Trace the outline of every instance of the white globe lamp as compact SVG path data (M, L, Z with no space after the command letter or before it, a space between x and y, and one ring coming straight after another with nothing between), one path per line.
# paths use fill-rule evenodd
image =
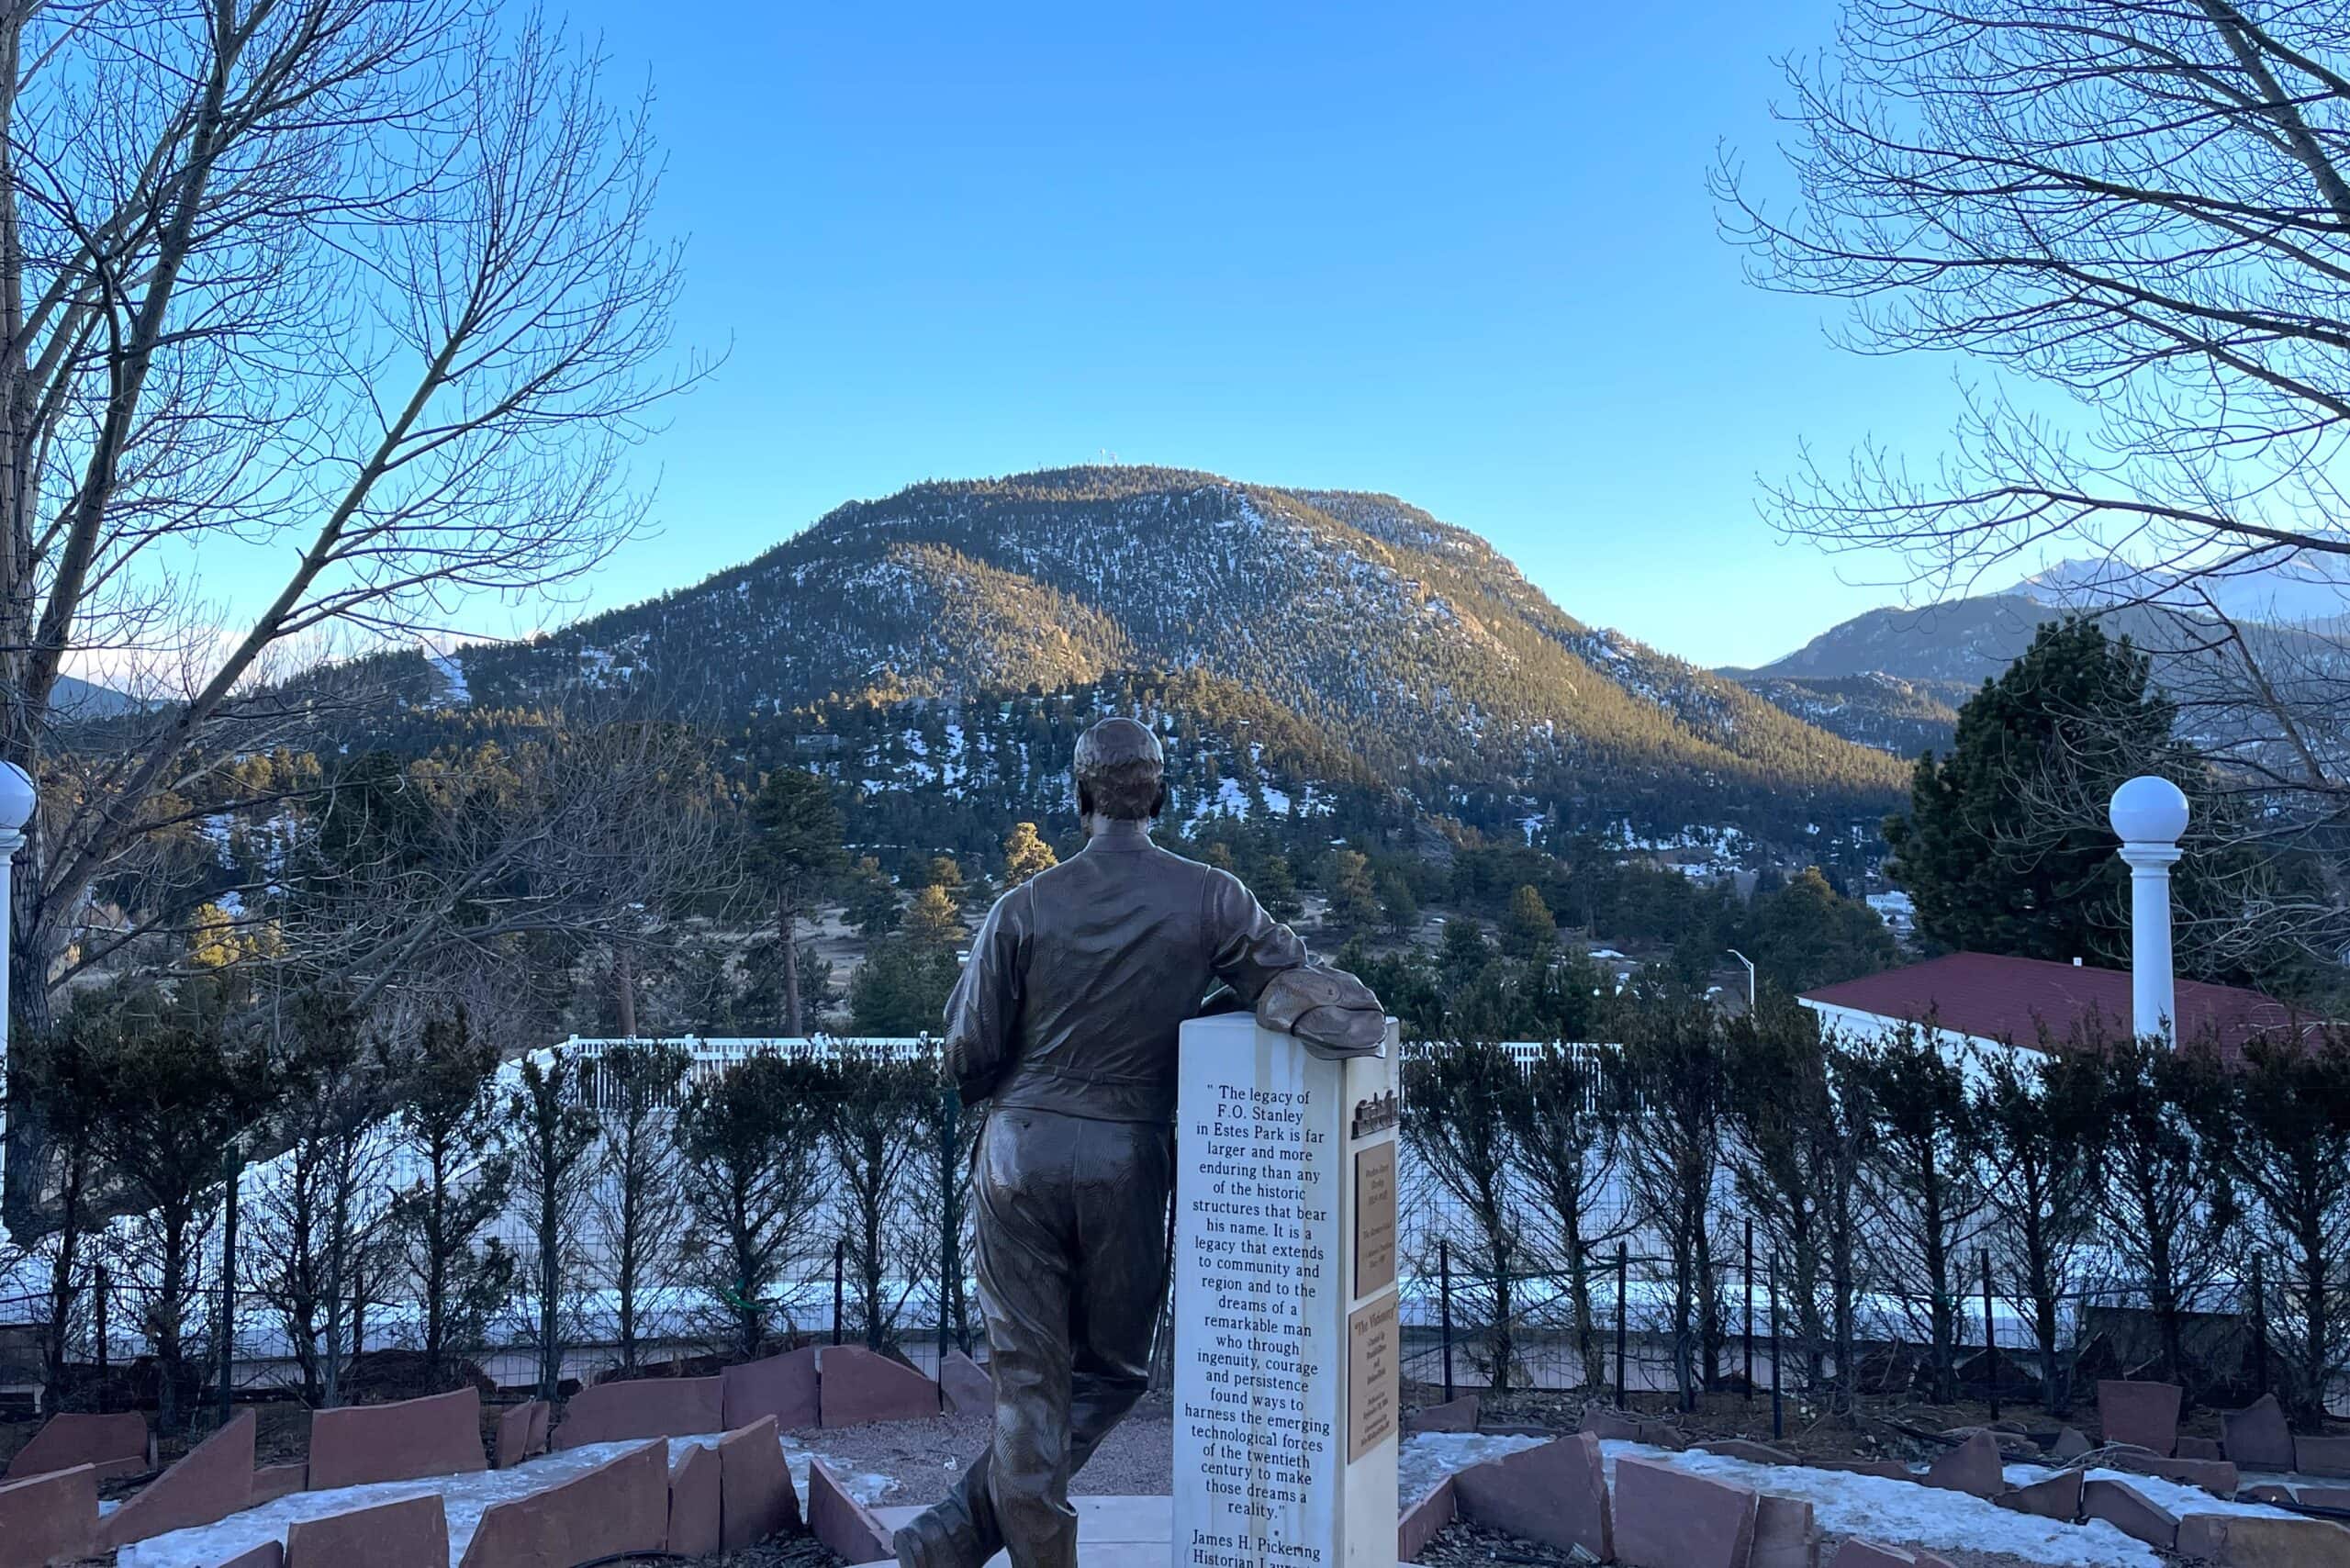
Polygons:
M2124 782L2112 795L2108 817L2114 832L2124 843L2176 844L2189 824L2189 804L2182 790L2170 780L2154 776L2141 776Z

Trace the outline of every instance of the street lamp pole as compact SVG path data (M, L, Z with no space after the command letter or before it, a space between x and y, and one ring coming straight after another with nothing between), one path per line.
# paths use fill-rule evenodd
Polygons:
M1752 1015L1756 1007L1756 971L1753 962L1737 949L1726 949L1729 956L1737 958L1745 967L1749 983L1749 1017Z

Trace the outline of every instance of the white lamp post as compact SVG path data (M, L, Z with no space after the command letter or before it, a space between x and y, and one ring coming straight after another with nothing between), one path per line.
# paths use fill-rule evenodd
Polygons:
M1749 983L1749 1017L1752 1015L1756 1007L1756 972L1754 963L1738 949L1726 949L1729 955L1738 959L1745 969Z
M2181 857L2177 843L2188 823L2190 808L2182 791L2166 778L2143 775L2124 782L2112 796L2109 812L2109 823L2121 841L2118 853L2132 870L2132 1032L2141 1036L2158 1035L2175 1044L2175 1009L2169 886L2170 868Z
M33 781L24 770L12 763L0 762L0 1054L6 1054L9 1018L8 951L13 918L11 875L14 857L26 841L22 830L31 817L37 801Z

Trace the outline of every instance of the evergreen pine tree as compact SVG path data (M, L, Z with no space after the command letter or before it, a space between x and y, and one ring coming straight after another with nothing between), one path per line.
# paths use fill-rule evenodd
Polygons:
M1035 822L1017 823L1004 843L1005 872L1003 880L1006 888L1016 887L1058 862L1054 851L1039 835Z
M784 982L784 1034L795 1036L804 1033L802 999L800 991L796 924L821 879L836 869L843 858L843 819L823 779L798 767L782 767L769 774L752 804L755 866L767 883L774 898L781 955L779 971Z
M1963 706L1952 751L1941 759L1928 752L1915 766L1909 814L1888 819L1884 832L1895 853L1886 873L1912 895L1921 935L1942 946L2059 961L2121 955L2127 872L2115 856L2102 805L2120 781L2142 772L2167 776L2195 795L2199 771L2173 736L2174 705L2150 684L2150 661L2124 639L2110 642L2095 621L2078 617L2042 626L2028 652ZM2196 877L2192 857L2178 868L2182 885Z
M1556 944L1557 929L1553 915L1535 887L1522 884L1513 892L1501 932L1503 950L1512 957L1527 959L1546 956Z

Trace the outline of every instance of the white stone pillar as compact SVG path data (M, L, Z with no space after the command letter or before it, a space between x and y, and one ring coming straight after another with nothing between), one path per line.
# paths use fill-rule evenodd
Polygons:
M9 1041L10 998L9 991L10 945L13 932L13 860L26 840L21 830L30 820L38 801L31 778L16 764L0 761L0 1068L6 1064ZM0 1103L0 1186L5 1186L6 1125L5 1103Z
M2182 856L2177 843L2188 823L2188 804L2182 791L2171 781L2151 775L2130 778L2116 790L2109 804L2109 822L2121 841L2118 853L2132 870L2132 1032L2141 1036L2158 1035L2176 1043L2176 1013L2169 879L2171 868Z
M1391 1568L1395 1561L1400 1416L1396 1213L1397 1043L1393 1023L1382 1055L1340 1062L1317 1060L1291 1037L1259 1028L1248 1014L1199 1019L1183 1025L1176 1150L1174 1568Z

